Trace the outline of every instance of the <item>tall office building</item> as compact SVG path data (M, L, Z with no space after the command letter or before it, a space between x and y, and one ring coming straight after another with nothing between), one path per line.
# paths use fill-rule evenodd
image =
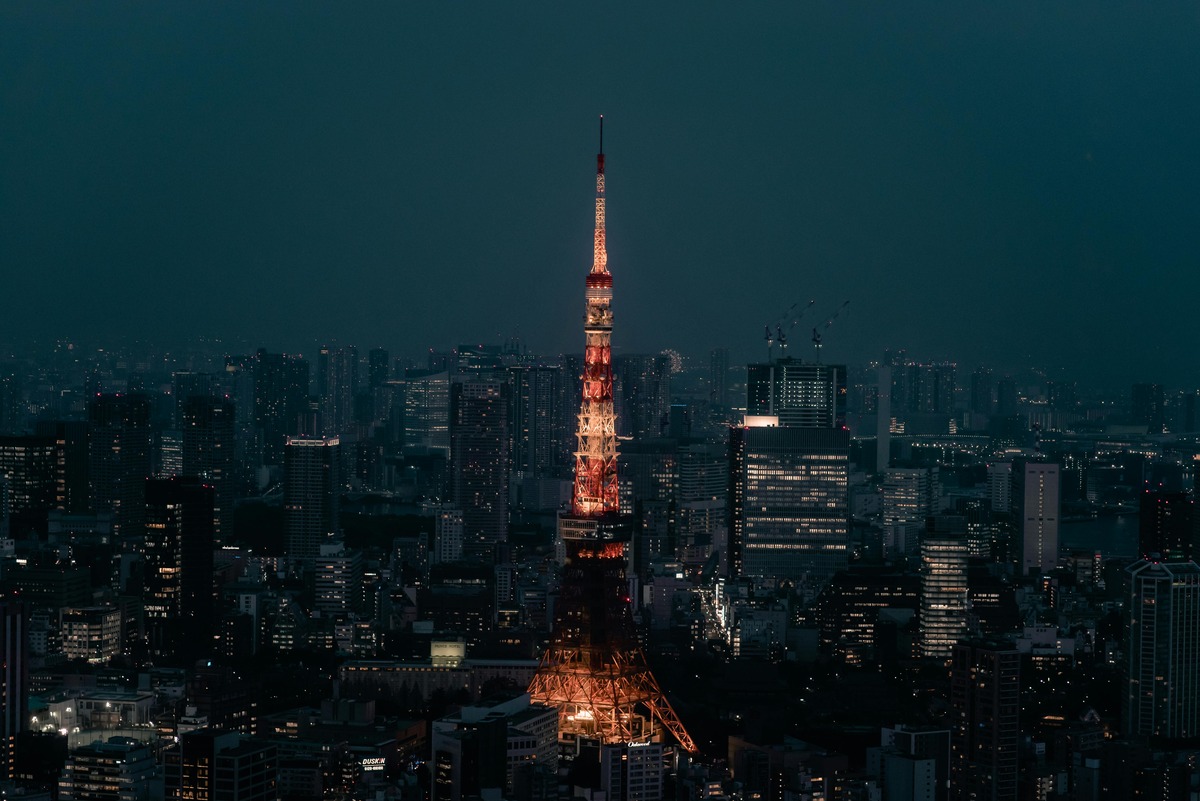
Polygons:
M262 435L263 461L266 465L282 463L286 438L300 434L302 421L308 409L309 377L309 363L301 358L284 354L271 354L260 348L253 366L254 392L254 421Z
M451 449L452 497L456 507L462 510L464 531L464 553L480 557L490 557L496 544L507 540L508 522L509 439L508 422L509 391L505 381L472 378L453 384L451 404Z
M1019 462L1014 466L1012 499L1014 516L1020 538L1022 559L1021 570L1022 574L1037 573L1052 569L1058 561L1060 504L1061 488L1061 466L1055 463L1033 462Z
M92 490L92 505L94 510L113 513L113 535L140 534L144 524L145 504L145 480L152 475L153 449L153 432L151 428L151 402L146 395L97 395L89 404L90 441L89 446L89 471Z
M201 654L211 641L213 609L214 492L210 486L191 476L146 481L145 610L151 653L160 657L175 658Z
M448 456L450 449L449 425L450 417L450 377L448 371L408 370L405 375L403 447L407 450L438 451Z
M927 517L937 512L941 490L940 476L938 467L920 467L916 468L885 468L882 489L882 514L884 524L912 524L923 526Z
M316 394L321 415L321 433L327 436L343 436L351 430L354 420L354 402L358 392L359 380L358 349L352 346L337 348L325 346L318 350L316 365Z
M1193 562L1163 562L1142 560L1126 568L1131 578L1128 624L1126 686L1123 713L1123 727L1125 735L1173 739L1194 738L1200 734L1200 580L1200 566Z
M26 727L29 718L28 649L27 614L26 607L21 601L10 598L0 601L0 779L10 779L15 777L15 754L17 737Z
M796 359L786 358L769 363L749 365L747 377L747 416L774 416L781 426L830 429L844 427L846 410L846 371L845 366L802 362Z
M790 583L813 597L831 577L847 565L849 549L849 511L848 504L849 434L844 425L845 395L845 369L837 365L807 364L787 358L748 367L746 424L730 429L729 566L731 574L779 579Z
M1017 801L1020 697L1020 654L1010 643L973 640L954 645L951 669L951 715L952 723L950 785L950 801Z
M339 509L341 486L340 469L340 441L336 438L290 437L286 443L284 469L284 518L285 552L289 559L311 562L319 556L321 544L334 539L340 530Z
M1155 558L1160 561L1175 562L1194 560L1199 556L1195 534L1195 503L1187 492L1158 492L1147 490L1141 494L1139 517L1139 553L1143 559Z
M66 479L63 450L53 438L37 436L0 436L0 478L6 479L8 491L8 511L17 517L26 514L43 518L52 510L66 508Z
M920 650L922 657L943 660L949 659L956 643L968 634L968 569L969 549L966 537L928 532L921 542L921 579Z
M182 475L198 477L214 489L214 533L217 543L223 542L232 532L233 504L238 495L236 468L235 436L236 428L235 409L232 402L214 397L192 396L183 403L182 420Z
M838 571L846 568L849 552L849 512L848 505L849 433L845 430L754 425L731 428L730 447L730 568L733 575L766 577L785 580L814 594Z
M37 437L54 439L61 462L62 499L56 502L56 506L68 514L84 514L90 509L89 464L89 434L87 421L44 420L36 422L35 433Z

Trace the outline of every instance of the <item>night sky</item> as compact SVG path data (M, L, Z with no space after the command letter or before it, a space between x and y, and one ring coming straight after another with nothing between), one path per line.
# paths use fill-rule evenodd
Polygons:
M812 327L849 299L849 310L826 332L826 359L856 362L902 346L918 358L1066 368L1082 380L1152 380L1195 388L1200 209L1200 4L1082 2L678 4L482 3L44 3L0 4L0 339L136 337L164 342L215 336L280 348L321 341L388 346L401 353L519 336L538 353L580 350L584 276L591 259L591 198L598 113L607 119L610 266L615 276L617 352L676 349L697 356L724 344L741 360L763 356L762 328L794 302L817 302L794 331L799 356Z

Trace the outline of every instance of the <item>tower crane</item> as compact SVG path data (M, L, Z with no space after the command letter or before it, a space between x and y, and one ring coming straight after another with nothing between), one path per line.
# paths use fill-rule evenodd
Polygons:
M823 334L831 327L833 323L849 305L850 301L847 300L833 312L826 322L824 326L820 328L816 327L812 328L812 340L815 352L815 360L818 365L821 361L820 354L822 343Z

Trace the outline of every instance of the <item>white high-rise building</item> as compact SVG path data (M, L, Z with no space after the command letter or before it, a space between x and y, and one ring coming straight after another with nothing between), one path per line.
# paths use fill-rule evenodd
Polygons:
M1053 463L1025 462L1014 475L1016 482L1014 503L1021 544L1023 574L1037 573L1054 568L1058 560L1060 503L1060 465Z

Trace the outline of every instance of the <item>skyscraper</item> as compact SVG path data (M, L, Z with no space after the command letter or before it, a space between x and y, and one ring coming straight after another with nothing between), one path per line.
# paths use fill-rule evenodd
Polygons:
M339 508L341 487L340 470L340 440L335 438L290 437L286 443L284 471L284 519L285 553L289 559L310 562L319 556L321 544L335 537L339 531Z
M950 801L1017 801L1020 694L1020 654L1010 643L973 640L954 645L951 669L951 717L952 723Z
M234 405L228 401L214 397L193 396L184 401L182 415L182 475L198 477L214 489L214 537L219 544L232 533L233 505L238 495L235 471L236 464L235 443L236 422Z
M450 409L450 377L448 371L408 370L405 375L403 445L406 451L437 451L448 456L450 448L449 431Z
M749 365L747 383L747 411L744 425L730 430L729 567L731 574L779 579L791 583L812 598L837 571L846 567L849 550L848 476L849 472L849 433L845 428L845 369L837 365L809 364L785 357L767 364Z
M145 609L151 653L158 657L177 658L201 654L211 640L214 532L213 488L190 476L147 480L146 485L146 578Z
M1055 463L1033 462L1018 462L1014 467L1012 501L1014 508L1014 516L1020 537L1022 558L1021 569L1022 574L1037 573L1052 569L1058 562L1060 503L1061 488L1060 465Z
M623 436L630 436L636 439L660 436L670 403L670 366L668 357L659 355L633 354L614 358L615 379L614 384L615 413L618 433Z
M261 432L263 440L263 460L265 464L279 464L283 461L284 447L287 437L299 434L301 430L301 421L307 411L309 386L309 363L303 359L285 354L271 354L260 348L253 366L255 423Z
M838 571L845 568L849 554L849 518L848 501L849 433L845 430L754 425L731 428L730 445L730 569L736 575L783 579L813 595Z
M844 366L814 363L805 363L793 358L784 358L769 363L749 365L747 379L747 416L775 416L781 426L830 429L844 427L846 411L846 370Z
M327 436L343 436L351 430L354 418L354 401L359 389L358 349L352 346L336 348L325 346L318 350L316 376L316 394L321 415L321 433Z
M504 380L470 379L453 384L451 400L451 457L453 502L463 513L464 554L490 558L495 544L507 541L508 517L509 446L508 417L509 390Z
M1123 713L1123 727L1125 735L1172 739L1195 738L1200 732L1200 567L1194 562L1165 562L1141 560L1126 569L1131 578L1128 625L1126 684Z
M90 441L89 446L89 471L92 489L92 505L95 510L113 513L113 535L139 534L144 523L145 505L145 481L152 473L153 433L150 420L151 404L147 395L97 395L89 404Z
M561 370L558 366L530 366L522 365L508 368L508 378L510 390L509 417L509 431L512 441L512 453L511 468L514 473L529 477L547 477L553 475L556 469L565 465L561 462L558 444L563 435L559 410Z
M968 565L969 551L966 537L928 532L921 542L921 578L920 651L922 657L943 660L950 658L955 644L968 634Z
M708 386L709 392L709 403L715 407L724 408L729 405L729 395L728 386L730 354L728 348L718 347L710 351Z

